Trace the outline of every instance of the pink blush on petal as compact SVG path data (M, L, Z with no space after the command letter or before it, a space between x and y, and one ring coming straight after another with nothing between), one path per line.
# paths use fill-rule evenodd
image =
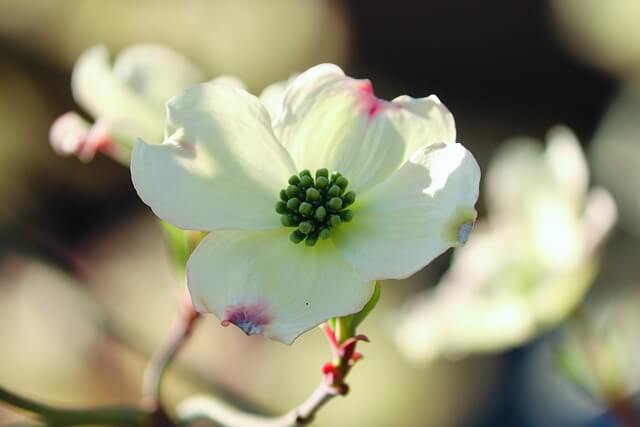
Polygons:
M375 96L371 82L367 80L362 85L360 88L361 92L361 101L364 107L368 114L370 119L374 118L381 110L383 106L384 101L380 100Z
M239 328L247 335L254 335L263 333L264 327L271 323L273 317L268 313L266 303L262 302L251 304L240 304L227 307L225 313L225 319L221 322L222 326L229 326L229 324L233 324Z

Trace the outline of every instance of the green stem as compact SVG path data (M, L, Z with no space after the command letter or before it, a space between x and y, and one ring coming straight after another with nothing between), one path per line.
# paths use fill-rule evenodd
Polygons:
M350 326L348 317L337 317L335 324L335 334L338 344L342 344L346 340L354 335L354 332Z
M58 408L40 403L28 398L19 395L0 386L0 401L4 402L12 406L32 413L38 416L50 426L107 425L130 426L135 427L143 425L144 421L148 415L144 410L134 407L113 407L78 409L70 409Z

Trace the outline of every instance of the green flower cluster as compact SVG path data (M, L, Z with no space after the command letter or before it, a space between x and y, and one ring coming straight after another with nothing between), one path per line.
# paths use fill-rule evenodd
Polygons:
M353 212L347 208L354 203L356 195L353 191L346 191L349 181L338 172L332 173L330 177L327 168L317 169L314 179L309 170L303 170L299 174L291 176L288 181L288 187L280 191L280 199L276 205L275 211L281 215L281 221L284 226L297 228L290 234L290 240L295 243L305 242L306 246L314 246L319 238L328 239L331 235L331 230L342 223L351 221L353 217Z

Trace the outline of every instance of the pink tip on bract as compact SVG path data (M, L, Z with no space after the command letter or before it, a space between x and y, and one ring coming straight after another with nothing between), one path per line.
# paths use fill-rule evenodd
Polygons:
M364 80L362 86L361 85L361 90L366 93L373 95L374 93L373 86L370 80Z
M383 105L384 101L380 100L375 96L372 84L369 80L365 80L360 87L362 97L361 97L363 105L369 116L369 118L374 118L380 111Z
M90 130L90 125L75 112L68 112L56 119L50 130L49 136L52 147L57 154L65 156L78 154L83 150Z
M266 303L260 302L259 303L247 304L243 304L228 306L226 310L225 319L220 323L224 326L228 326L229 324L233 324L242 330L247 335L254 335L263 333L265 326L271 323L272 317L267 311Z

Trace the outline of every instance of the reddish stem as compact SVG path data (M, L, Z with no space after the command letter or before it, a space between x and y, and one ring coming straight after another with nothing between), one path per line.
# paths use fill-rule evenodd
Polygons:
M145 373L143 384L143 393L144 405L152 411L156 411L160 414L164 412L161 403L161 388L162 380L169 366L186 343L193 332L196 321L200 318L200 314L194 308L188 295L185 295L181 312L176 320L168 340L154 355L151 360Z

